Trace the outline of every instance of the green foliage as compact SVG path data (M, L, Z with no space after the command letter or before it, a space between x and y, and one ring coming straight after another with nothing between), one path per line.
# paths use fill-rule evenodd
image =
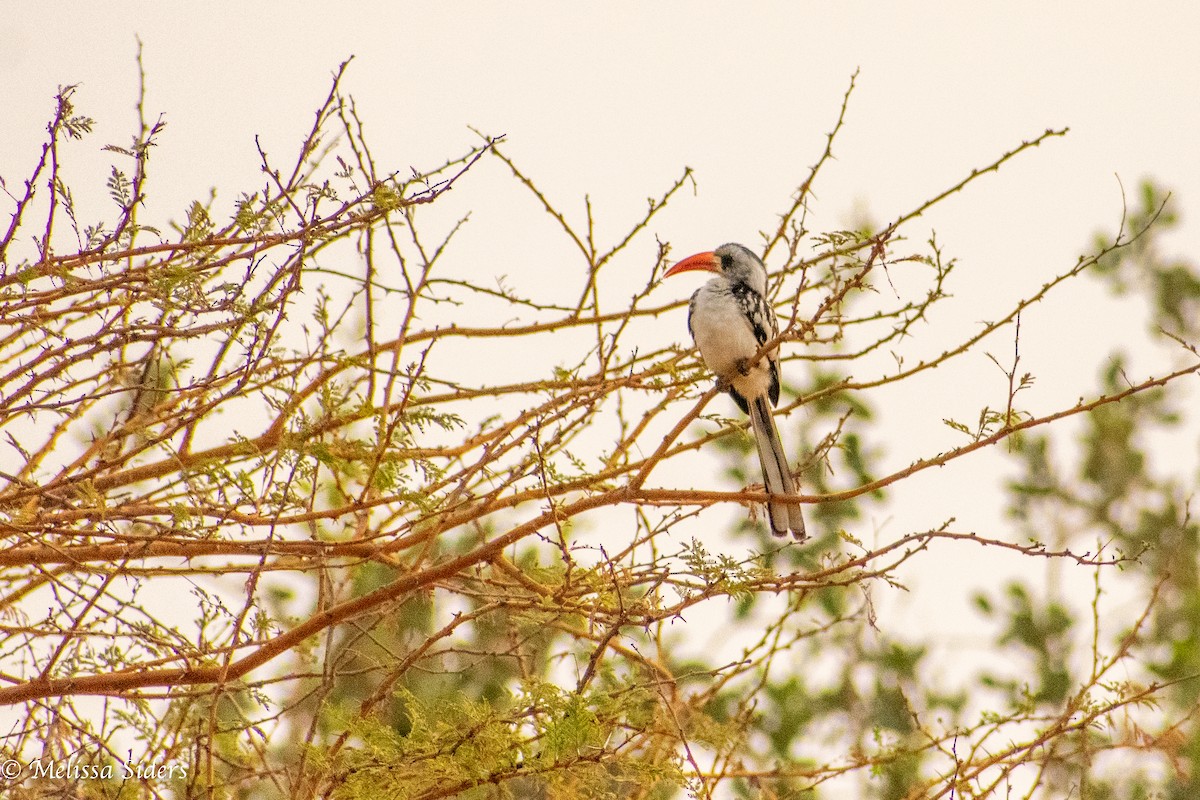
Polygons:
M1005 677L986 672L981 679L984 685L1002 691L1010 708L1033 711L1037 705L1045 703L1057 706L1065 701L1072 685L1067 656L1071 648L1070 636L1074 630L1075 621L1067 608L1058 603L1048 602L1039 607L1029 595L1026 587L1019 583L1010 583L1006 590L1007 608L1000 609L984 595L976 597L976 605L986 616L1002 620L1005 628L996 643L1003 648L1016 644L1032 658L1032 669L1017 668L1018 677Z
M607 755L605 744L623 731L633 717L640 725L645 699L640 692L576 694L542 682L527 683L518 694L481 703L456 694L422 699L408 690L397 693L406 717L401 730L369 722L359 732L361 745L327 764L318 753L318 765L337 776L332 797L359 800L426 796L493 797L498 790L506 797L589 798L624 798L633 787L661 790L683 784L683 775L673 758L659 764L645 754Z
M1122 582L1136 585L1138 614L1120 614L1121 622L1134 628L1113 630L1102 607L1101 577L1097 573L1091 653L1079 620L1061 601L1038 600L1030 583L1010 584L1005 609L981 594L976 603L985 616L1000 624L999 647L1018 645L1032 660L1031 670L1022 678L984 674L985 685L1002 690L1010 704L1071 709L1086 695L1094 700L1102 693L1096 681L1120 662L1124 676L1136 674L1153 689L1153 701L1143 702L1143 689L1125 683L1104 685L1121 703L1128 702L1145 712L1119 718L1137 734L1108 742L1097 730L1089 733L1089 743L1059 763L1059 776L1047 782L1065 791L1072 785L1086 797L1140 797L1191 798L1200 793L1200 730L1191 722L1200 692L1200 528L1188 511L1188 488L1197 478L1167 472L1149 443L1153 436L1178 436L1190 416L1179 411L1178 392L1160 386L1091 411L1078 436L1075 463L1057 464L1050 455L1056 450L1052 435L1016 437L1012 453L1021 464L1022 476L1011 483L1013 514L1033 536L1051 528L1061 531L1062 544L1086 548L1097 543L1121 556ZM1148 230L1129 247L1103 256L1096 273L1118 292L1139 294L1148 300L1154 329L1189 338L1196 336L1197 268L1162 256L1158 237L1178 221L1163 190L1147 180L1140 188L1140 205L1124 223L1133 231ZM1099 391L1112 396L1128 388L1129 356L1116 351L1101 375ZM1114 774L1098 770L1091 760L1108 746L1120 749L1131 768ZM1175 765L1165 775L1153 767L1160 757ZM1099 234L1097 244L1108 248L1118 237Z

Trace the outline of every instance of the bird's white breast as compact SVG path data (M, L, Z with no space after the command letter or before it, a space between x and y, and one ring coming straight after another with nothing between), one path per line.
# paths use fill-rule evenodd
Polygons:
M728 290L717 281L712 281L697 292L691 322L693 336L705 363L714 374L730 382L743 397L754 397L767 392L771 383L768 360L764 358L744 376L739 371L739 364L753 357L758 350L759 344L749 321Z

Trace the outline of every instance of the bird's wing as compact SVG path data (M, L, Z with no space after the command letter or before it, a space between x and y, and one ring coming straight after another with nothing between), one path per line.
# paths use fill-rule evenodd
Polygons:
M752 330L759 347L779 334L776 316L769 302L760 294L745 284L738 284L732 287L732 293ZM769 352L766 356L770 373L770 385L768 393L772 406L777 406L780 394L778 354L777 348Z

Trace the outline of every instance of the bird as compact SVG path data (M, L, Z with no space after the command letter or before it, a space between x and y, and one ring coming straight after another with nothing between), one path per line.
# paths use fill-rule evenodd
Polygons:
M778 404L780 392L778 346L774 347L755 360L760 348L779 334L777 318L767 297L767 272L765 264L754 252L741 244L727 243L711 251L700 252L676 263L664 273L663 278L689 271L702 270L717 274L693 294L689 303L688 328L706 366L728 390L738 407L749 416L762 469L766 491L771 495L793 495L796 485L770 409ZM783 538L789 531L796 540L803 541L808 537L799 504L768 501L767 506L772 535Z

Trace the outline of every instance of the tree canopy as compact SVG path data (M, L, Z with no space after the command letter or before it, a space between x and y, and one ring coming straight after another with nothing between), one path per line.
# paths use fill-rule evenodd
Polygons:
M195 201L178 217L153 205L153 157L163 122L145 117L127 146L110 145L109 214L93 222L95 187L71 184L70 157L93 127L72 87L59 92L43 144L22 176L3 174L9 224L0 227L0 526L8 545L0 554L0 697L13 721L0 746L19 768L0 777L4 796L169 797L326 798L556 797L1194 798L1200 791L1200 529L1190 513L1196 479L1159 458L1194 418L1184 381L1200 371L1200 268L1165 252L1161 236L1177 222L1168 192L1147 180L1130 199L1120 225L960 339L929 341L930 317L953 302L962 267L916 220L1066 131L1050 129L1014 146L894 219L849 230L809 231L806 212L842 128L854 81L814 163L754 244L770 267L787 382L777 418L794 444L813 542L773 541L762 524L746 422L721 396L685 336L685 297L655 291L672 249L653 232L654 217L694 180L690 169L651 195L642 217L602 242L590 201L582 219L563 210L491 135L434 167L410 170L377 163L355 104L343 91L343 64L298 152L285 160L261 148L261 184ZM1121 352L1096 358L1097 384L1063 407L1035 410L1022 401L1035 376L1021 366L1020 315L1041 301L1096 279L1144 306L1165 353L1161 372L1133 374ZM930 633L879 626L877 589L901 585L900 567L922 563L932 576L945 548L975 548L982 579L969 608L994 644L988 665L933 663ZM889 437L873 413L888 388L989 357L1006 377L1007 392L968 421L945 419L961 441L889 472L881 468ZM993 447L1006 453L1008 518L986 532L957 529L950 496L942 525L877 541L868 521L899 483ZM548 216L572 260L482 263L457 256L454 237L466 221L441 212L447 192L470 193L473 170L500 164ZM1088 597L1055 591L1055 577L988 582L989 560L1002 552L1088 579Z

